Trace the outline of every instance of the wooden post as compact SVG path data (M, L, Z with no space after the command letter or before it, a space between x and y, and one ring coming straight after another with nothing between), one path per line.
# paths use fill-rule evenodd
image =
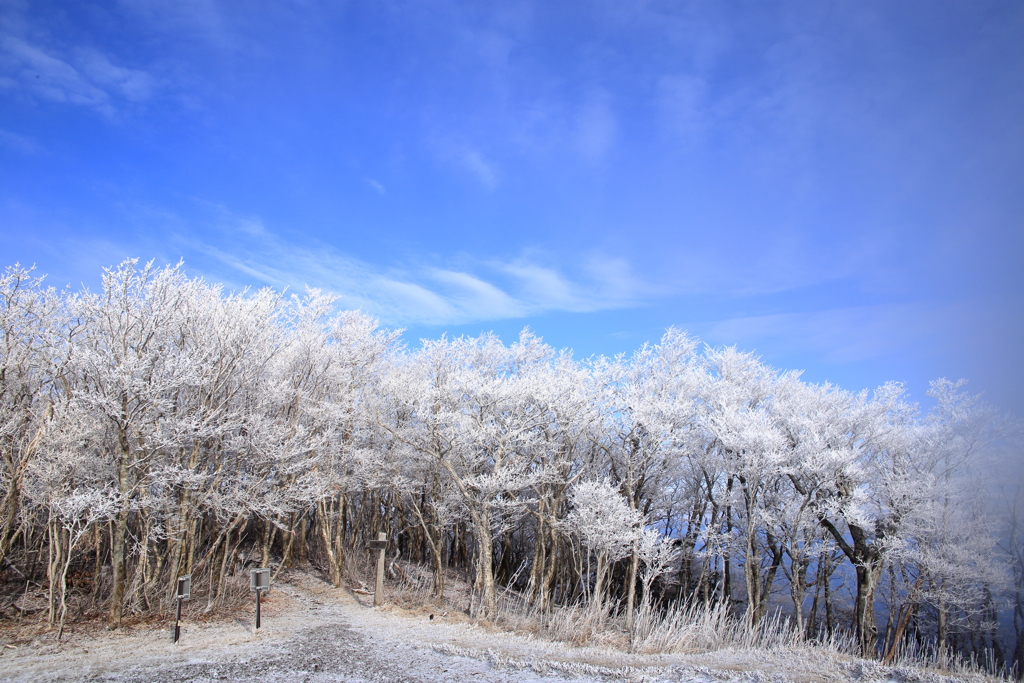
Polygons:
M379 532L378 537L379 548L378 551L376 579L374 598L374 606L380 606L383 602L383 586L385 562L386 532Z

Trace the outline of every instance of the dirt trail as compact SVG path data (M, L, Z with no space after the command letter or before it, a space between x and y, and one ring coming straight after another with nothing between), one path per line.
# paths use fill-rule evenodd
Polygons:
M70 632L59 645L48 637L14 647L6 643L0 647L0 681L107 681L168 683L186 681L301 681L311 683L342 681L395 683L454 680L502 683L514 681L557 681L565 678L495 664L489 660L443 652L444 636L432 642L417 642L414 620L366 607L346 591L335 589L309 574L295 572L285 581L278 582L262 606L262 628L256 632L251 621L238 619L216 623L184 623L180 643L171 644L170 629L133 629L112 633ZM444 624L441 616L431 622L424 614L423 621L439 630L473 630L469 625ZM572 680L583 681L598 679L586 677Z
M829 683L843 681L916 681L938 683L952 679L918 671L896 671L873 663L834 659L810 652L723 651L688 655L639 655L601 648L579 647L495 631L468 622L463 614L409 612L392 606L370 609L370 598L338 589L307 573L294 570L282 576L263 604L261 630L254 631L251 615L207 623L184 623L180 643L172 645L170 628L135 628L112 633L76 628L58 646L52 634L15 646L0 637L0 681L38 682L97 681L176 683L185 681L378 682L392 683L450 681L491 683L624 680L641 682L736 683Z

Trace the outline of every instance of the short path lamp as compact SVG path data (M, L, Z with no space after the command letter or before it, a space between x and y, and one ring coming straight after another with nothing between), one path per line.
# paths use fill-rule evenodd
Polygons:
M261 616L260 612L261 602L261 593L269 591L270 585L270 568L255 568L250 570L250 590L256 594L255 628L258 630L261 626Z
M178 577L176 589L176 613L173 642L176 644L179 640L180 634L180 624L182 605L182 601L190 599L190 594L191 574Z

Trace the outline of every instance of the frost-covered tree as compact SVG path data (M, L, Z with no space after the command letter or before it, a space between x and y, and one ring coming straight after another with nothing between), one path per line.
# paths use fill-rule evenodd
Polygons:
M895 566L890 575L894 581L902 580L903 604L889 606L896 616L886 656L891 659L910 621L922 607L934 613L936 646L940 657L945 658L951 628L992 631L995 625L980 626L978 619L984 620L993 607L993 594L1002 592L1008 581L1004 572L994 564L996 539L995 525L985 500L977 496L977 491L995 488L978 467L985 448L1008 434L1013 426L991 407L961 389L966 382L933 381L929 393L937 402L924 421L917 425L913 477L906 485L914 487L916 506L904 515L898 540L893 540L890 560Z
M604 599L604 586L610 563L627 556L635 549L641 536L642 515L627 503L614 486L606 481L581 481L574 486L570 495L571 511L561 524L564 531L577 539L581 548L586 549L587 553L579 557L581 574L586 559L588 569L585 574L589 582L589 564L590 554L595 557L596 565L592 571L594 581L589 597L593 600L600 601Z
M101 292L81 294L70 305L81 326L70 355L69 373L74 379L73 391L76 400L81 402L103 427L107 446L103 451L111 461L115 487L119 497L119 510L113 522L112 545L112 593L109 616L111 626L120 626L125 593L128 526L134 502L146 493L146 477L163 445L158 435L161 416L171 409L175 391L194 370L181 353L190 294L202 284L187 279L178 267L157 269L151 263L139 269L136 261L127 261L115 269L105 270Z
M606 456L609 473L618 484L631 510L638 515L637 520L647 517L669 489L681 478L686 453L698 448L701 437L696 421L700 392L707 382L704 364L696 355L697 342L679 330L669 329L656 346L645 345L630 358L600 359L593 369L603 388L598 398L604 408L604 418L599 443ZM632 545L625 587L627 621L631 629L634 608L637 575L640 559L636 547Z
M519 507L518 493L532 484L538 477L531 467L533 446L541 437L545 413L521 388L520 375L528 374L534 364L549 362L551 349L526 332L516 344L506 347L493 335L426 342L415 358L403 388L409 419L398 421L394 412L383 425L407 446L436 461L451 478L472 520L476 543L478 584L482 593L484 614L493 616L497 610L493 555L493 531L503 509Z
M43 280L32 276L32 270L16 266L8 267L0 279L0 488L3 492L0 501L0 568L7 557L17 526L26 471L44 443L53 419L54 405L66 400L65 386L58 381L66 355L58 332L65 326L62 298L55 290L43 288Z
M638 589L646 599L677 599L743 611L751 628L764 618L773 595L788 595L797 627L814 637L823 604L826 629L839 628L838 577L853 581L852 629L865 655L877 653L876 603L884 599L890 615L882 648L889 655L910 638L933 638L939 652L965 649L969 630L995 652L994 616L1006 574L999 567L989 511L976 492L995 486L980 476L979 457L1016 428L952 381L933 384L934 409L923 416L898 384L855 395L832 385L812 385L733 348L712 349L674 329L631 355L577 361L526 331L509 346L492 335L427 341L409 350L362 312L337 312L335 297L311 290L299 296L265 290L232 293L185 275L180 265L161 268L128 261L105 272L100 292L55 292L17 265L0 277L0 576L9 581L48 582L50 622L61 625L88 604L103 604L113 626L127 613L153 612L169 605L176 576L190 572L209 609L218 609L230 580L248 564L310 562L335 584L344 586L353 548L387 530L394 560L429 562L440 601L449 570L470 571L478 613L490 619L498 613L497 589L517 590L543 610L585 599L608 602L630 627ZM1020 516L1011 516L1008 551L1021 587Z
M703 417L705 428L714 440L714 447L721 460L726 480L725 490L721 494L726 507L725 532L728 537L738 530L738 552L743 566L747 616L751 624L756 624L766 613L768 596L782 556L779 540L765 523L772 501L766 500L776 488L784 456L784 437L771 411L777 385L796 378L784 376L761 364L754 356L728 348L707 351L712 380L705 390L703 401L706 407ZM762 569L761 554L762 536L764 547L770 558L766 569ZM725 572L730 572L728 559Z

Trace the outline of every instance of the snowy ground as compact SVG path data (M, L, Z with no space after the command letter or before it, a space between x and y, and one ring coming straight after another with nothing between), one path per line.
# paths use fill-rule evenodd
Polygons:
M910 669L891 669L874 663L828 657L811 650L776 652L724 651L691 655L630 655L608 649L575 647L512 634L494 632L466 621L465 615L406 611L395 607L369 608L369 599L335 588L306 573L294 572L278 581L262 607L262 629L254 631L251 616L212 623L184 623L180 643L172 645L170 628L134 628L115 633L84 629L70 632L59 645L50 634L27 642L14 642L0 630L0 681L63 681L176 682L183 681L384 682L453 681L491 683L518 681L651 681L825 683L831 681L926 681L931 683L952 680L937 674Z

